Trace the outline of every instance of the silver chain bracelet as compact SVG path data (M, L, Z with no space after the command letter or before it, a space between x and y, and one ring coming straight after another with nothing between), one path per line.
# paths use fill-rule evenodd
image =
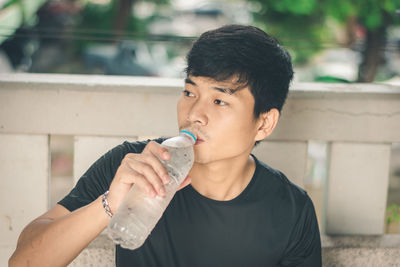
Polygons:
M102 197L102 201L103 207L107 215L111 218L113 215L109 206L109 203L107 197L109 193L108 189L103 195Z

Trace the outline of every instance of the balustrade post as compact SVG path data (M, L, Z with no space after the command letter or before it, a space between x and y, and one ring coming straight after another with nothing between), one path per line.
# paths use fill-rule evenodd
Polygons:
M386 205L389 174L390 150L392 145L385 143L355 143L333 142L331 146L329 161L328 188L326 220L326 234L359 234L368 235L383 234L384 228L384 217Z
M0 260L8 259L15 249L18 237L21 232L26 225L35 218L42 214L48 209L49 197L49 174L50 170L49 157L49 135L6 134L0 134L0 187L2 190L0 196Z

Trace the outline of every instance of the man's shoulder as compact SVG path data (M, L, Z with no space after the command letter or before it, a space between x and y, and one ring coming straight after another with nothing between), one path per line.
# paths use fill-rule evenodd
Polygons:
M257 168L257 177L258 187L264 190L263 194L267 194L274 199L278 201L299 207L300 206L304 206L310 199L307 193L304 189L299 186L295 184L282 172L257 159L256 158Z

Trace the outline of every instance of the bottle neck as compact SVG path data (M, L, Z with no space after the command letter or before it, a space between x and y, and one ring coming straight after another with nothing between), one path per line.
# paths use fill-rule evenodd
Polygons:
M197 139L195 135L189 131L187 130L183 130L181 131L180 131L179 135L184 137L188 139L193 145L195 144Z

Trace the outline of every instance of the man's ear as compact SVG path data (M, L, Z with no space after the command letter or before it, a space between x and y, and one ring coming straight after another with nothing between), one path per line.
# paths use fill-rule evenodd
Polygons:
M257 133L255 137L255 141L259 141L264 139L270 135L272 133L276 126L279 119L280 113L275 107L267 112L261 113L258 119L258 126Z

